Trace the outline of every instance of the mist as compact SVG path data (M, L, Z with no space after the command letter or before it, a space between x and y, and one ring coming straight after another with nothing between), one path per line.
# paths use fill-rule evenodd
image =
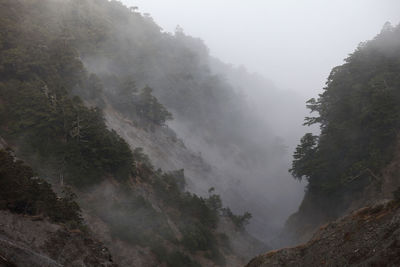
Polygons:
M4 198L0 208L24 220L31 219L47 228L47 221L57 224L68 233L96 240L84 243L90 247L94 244L102 253L108 248L111 254L103 256L121 266L243 266L256 256L272 249L279 249L256 260L255 264L270 260L280 254L304 257L304 253L321 256L314 244L321 241L325 250L332 254L330 238L336 236L338 248L350 262L363 250L353 239L342 223L333 223L333 227L320 227L352 211L350 226L361 225L360 220L372 220L367 214L352 212L371 203L379 203L379 208L369 209L376 227L383 221L389 222L388 209L394 215L400 196L400 184L397 173L400 112L399 107L400 3L396 0L323 1L319 0L248 1L118 0L3 0L1 4L0 37L0 143L1 153L10 163L27 164L15 170L12 164L2 164L9 175L4 189L15 192ZM69 234L60 238L61 249L49 245L49 253L69 250ZM364 226L356 230L381 231L395 234L391 226L374 230ZM27 177L22 185L13 182L20 172ZM340 232L314 235L315 231L332 231L337 225ZM371 255L375 256L376 241L371 238ZM45 240L31 232L28 239ZM0 262L6 256L0 248ZM293 249L278 251L291 245ZM349 249L342 249L343 241Z
M251 72L256 72L273 81L279 88L295 90L309 97L316 95L324 85L327 76L333 67L340 64L345 56L353 51L361 40L368 40L372 38L378 33L385 22L390 21L394 25L399 23L400 2L395 0L382 0L329 1L307 0L303 1L289 0L280 1L274 0L229 1L225 0L213 1L195 1L173 0L164 1L150 0L123 0L127 6L137 6L142 13L149 13L158 24L167 32L173 32L178 24L189 34L203 39L213 55L227 63L246 66Z
M265 241L271 240L272 236L284 223L288 216L298 208L304 191L304 185L292 179L287 171L290 167L292 153L304 131L318 132L318 128L305 129L302 125L303 119L308 113L305 108L305 101L321 92L332 67L342 64L344 57L353 52L361 40L371 39L379 32L383 24L388 21L395 25L400 21L400 2L395 0L379 1L319 1L315 0L299 1L292 0L282 1L191 1L175 0L165 1L143 0L123 0L124 5L138 7L139 12L151 17L165 32L173 35L177 28L186 35L201 39L209 50L211 60L207 62L213 72L229 84L235 91L244 98L246 103L242 111L250 117L240 121L253 121L248 124L224 125L230 121L221 121L221 127L241 132L242 142L252 141L265 153L254 162L254 158L249 160L250 165L237 164L242 158L255 153L249 143L241 145L251 150L243 151L241 157L229 150L222 150L217 136L211 136L215 143L204 140L205 133L200 133L184 118L177 114L169 125L192 151L200 151L203 158L218 169L221 185L217 187L228 204L239 211L249 210L255 215L249 228L252 234ZM204 185L201 191L195 186L191 189L200 193L208 186L215 185L211 182ZM277 144L284 148L285 153L275 152L273 148ZM242 191L235 196L234 191ZM152 83L155 88L161 85ZM228 133L222 129L221 133Z
M298 209L304 194L305 184L293 179L289 173L294 148L306 130L302 125L303 119L308 113L305 108L305 101L319 93L331 68L341 63L343 56L353 51L359 41L369 39L377 33L385 21L397 22L393 13L397 4L392 1L385 5L374 2L363 3L363 11L355 19L354 15L361 4L340 2L334 4L309 1L302 5L294 1L245 4L239 2L195 3L180 2L122 1L129 6L138 6L143 16L133 13L132 19L136 23L114 25L111 40L103 44L104 54L86 51L81 58L87 71L97 75L104 85L104 92L109 105L104 111L107 125L118 132L133 148L142 147L155 167L168 171L184 169L189 191L206 197L211 187L220 195L224 203L237 213L250 212L253 216L247 229L253 236L267 243L271 242L282 229L288 217ZM122 80L129 76L135 81L135 91L150 85L159 101L173 114L174 119L167 123L168 127L150 131L126 123L126 119L132 119L130 110L117 110L124 99L118 79ZM176 138L183 143L170 142L171 135L170 129L176 133ZM163 28L160 35L158 26ZM306 131L319 131L315 128Z

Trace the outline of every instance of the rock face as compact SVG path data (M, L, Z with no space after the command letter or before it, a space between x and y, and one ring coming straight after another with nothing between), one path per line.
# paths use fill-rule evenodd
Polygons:
M358 210L334 222L327 224L319 229L310 241L300 246L271 251L263 255L258 256L248 263L247 267L282 266L400 266L400 202L390 201Z
M7 211L0 211L0 266L36 267L71 266L99 266L116 267L117 265L113 263L110 254L103 244L94 240L86 234L79 231L69 231L65 226L50 223L41 218L35 218L19 215L12 214Z

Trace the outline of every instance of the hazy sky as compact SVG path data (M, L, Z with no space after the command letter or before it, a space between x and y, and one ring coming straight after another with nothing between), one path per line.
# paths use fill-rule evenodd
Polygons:
M150 13L156 22L166 31L173 32L178 23L187 34L203 39L213 55L228 63L237 65L244 64L248 70L258 72L270 79L280 87L304 92L310 97L318 93L323 86L331 68L341 63L344 57L353 51L360 42L372 38L378 33L385 22L390 20L395 26L400 20L400 0L242 0L121 0L129 6L138 6L140 12Z

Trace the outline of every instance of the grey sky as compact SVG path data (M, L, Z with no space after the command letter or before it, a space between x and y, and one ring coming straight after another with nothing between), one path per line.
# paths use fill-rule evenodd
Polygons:
M204 40L213 55L228 63L245 65L249 71L259 72L271 80L280 87L300 91L311 97L316 95L323 86L331 68L341 63L344 57L353 51L356 46L362 41L373 38L380 30L385 21L391 21L394 25L400 22L400 0L265 0L122 0L127 6L138 6L140 12L151 14L154 19L164 30L172 32L178 24L183 27L186 33Z

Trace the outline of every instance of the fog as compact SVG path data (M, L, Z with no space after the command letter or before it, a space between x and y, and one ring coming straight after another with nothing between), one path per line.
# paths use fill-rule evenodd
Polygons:
M398 24L400 20L400 0L338 0L334 1L322 0L252 0L248 1L230 0L205 0L201 1L169 0L122 0L127 6L138 6L140 12L149 13L153 18L165 31L173 32L176 26L180 25L189 35L202 38L210 49L211 54L228 63L239 65L244 65L251 71L257 72L272 80L279 88L295 90L305 94L305 98L313 97L321 90L332 67L339 65L347 54L351 53L360 42L374 37L386 21L391 21L393 25Z
M387 21L397 24L400 19L400 2L395 0L320 1L314 0L298 1L294 0L278 1L194 1L172 0L166 1L144 0L123 0L124 5L138 7L138 12L150 16L166 33L171 33L183 47L196 54L201 64L208 65L219 78L209 82L205 76L194 77L195 84L185 81L170 82L174 71L155 64L147 73L150 78L136 79L153 87L157 96L172 112L175 118L169 125L191 150L200 152L207 162L217 168L214 178L222 181L213 181L199 189L198 177L188 177L194 186L190 189L200 194L209 186L216 186L218 192L232 209L240 212L248 210L254 214L249 230L255 236L267 242L273 238L290 214L296 211L301 201L305 185L293 180L287 171L290 167L292 153L301 136L306 132L317 132L318 128L306 129L301 125L306 114L305 101L321 92L332 67L342 64L344 58L356 48L359 43L373 38ZM165 89L166 83L184 92L186 87L203 91L204 87L212 86L221 90L222 101L229 96L229 100L225 102L213 101L211 96L197 99L198 104L203 105L209 117L214 116L212 125L203 124L205 117L187 114L177 107L184 106L171 91ZM196 69L188 70L189 63L178 58L174 61L179 64L175 73L187 72L191 75L203 72ZM208 52L199 41L188 36L200 38L208 49L211 57L207 63ZM232 114L242 114L240 118L231 118L229 110L233 108ZM178 25L183 30L181 36L174 34ZM104 62L91 63L97 66L105 66ZM220 109L224 111L218 115L212 113ZM233 87L236 95L230 94ZM222 106L215 109L214 103ZM191 166L180 166L187 169ZM232 88L226 85L225 80ZM245 101L240 100L241 95Z
M324 1L320 0L246 1L120 0L35 0L45 4L38 6L30 5L32 0L24 0L20 7L26 9L28 19L16 20L14 34L22 45L17 49L7 48L3 65L24 60L25 50L30 53L26 64L41 73L41 66L49 65L49 69L32 79L32 91L38 86L38 99L48 104L49 126L55 125L61 139L46 137L58 141L42 158L38 156L41 149L23 144L31 136L21 131L21 154L29 152L28 161L61 190L65 183L88 182L78 196L86 220L118 256L139 259L145 254L161 262L169 262L169 256L182 252L195 259L201 254L219 257L220 246L223 254L250 258L263 251L297 242L285 225L296 224L303 219L298 214L319 219L320 213L303 212L304 203L319 203L318 198L307 198L314 187L312 177L297 173L297 160L292 169L296 179L288 171L292 166L293 153L301 137L308 132L319 133L318 125L308 129L303 124L305 116L309 116L305 102L321 93L330 70L356 49L359 43L374 38L387 20L398 25L400 18L398 0ZM318 154L312 137L311 142L302 147L306 156L312 154L313 171L325 166L317 160L332 156L329 149ZM335 145L349 138L349 145L362 139L352 128L339 125L334 130L342 134ZM336 154L330 168L320 176L342 178L336 168L340 159L346 163L349 149ZM339 112L338 121L349 118L346 108L355 106L350 102ZM385 75L371 81L372 87L381 83L389 90ZM32 96L21 89L21 100L27 107ZM319 194L331 199L329 182L319 187L328 189ZM32 120L28 115L21 123L23 131ZM231 250L229 245L238 243L246 249ZM144 248L133 255L130 245ZM335 200L323 207L339 206ZM37 107L38 121L45 121ZM15 121L19 119L18 104L15 110ZM339 88L347 93L349 88L345 85ZM17 103L18 97L12 93L11 99ZM31 72L23 63L21 70ZM358 101L357 106L364 108L364 102ZM373 157L376 150L367 150ZM121 264L131 266L150 264Z
M81 58L88 71L97 75L104 85L105 101L114 107L104 111L109 125L124 137L132 147L142 147L156 166L167 171L184 168L190 191L207 197L209 187L214 187L224 203L237 213L249 211L253 214L249 230L254 236L268 242L279 232L288 217L296 211L302 200L305 185L293 179L288 172L294 148L303 134L318 129L306 129L301 125L306 114L305 101L320 92L331 69L356 48L359 42L373 38L387 20L398 23L398 16L394 14L399 6L395 1L355 2L338 1L334 3L317 1L298 2L294 1L258 2L221 1L213 2L157 1L125 1L126 6L138 6L138 10L125 10L126 18L122 18L112 11L99 10L112 24L106 41L98 45L101 49L93 50L83 46ZM156 98L172 113L174 118L168 125L184 143L187 151L178 145L169 141L176 137L162 131L169 127L162 126L158 136L155 132L142 132L140 127L124 127L125 122L112 115L121 112L126 118L135 120L133 109L120 110L121 105L134 92L147 86L151 87ZM132 80L135 82L130 95L124 95L123 85ZM78 17L88 17L80 8L77 12ZM118 11L120 3L111 2ZM165 30L160 34L159 26Z

